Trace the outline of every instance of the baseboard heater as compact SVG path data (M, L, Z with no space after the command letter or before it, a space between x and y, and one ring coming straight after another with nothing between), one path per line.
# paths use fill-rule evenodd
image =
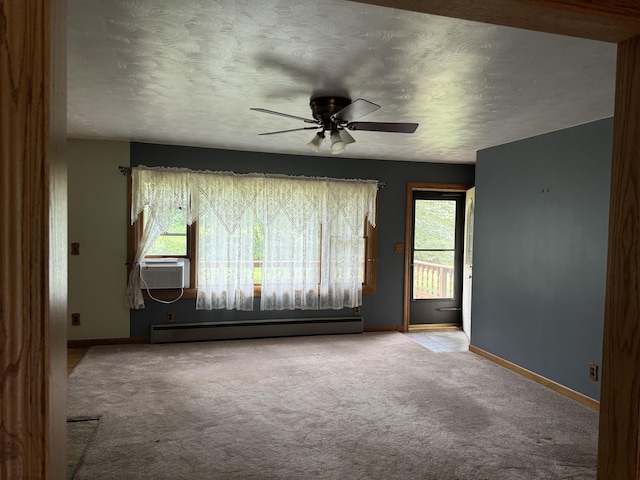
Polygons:
M363 317L328 317L326 318L255 320L208 323L162 324L151 326L151 343L195 342L201 341L259 338L316 335L349 334L363 333Z

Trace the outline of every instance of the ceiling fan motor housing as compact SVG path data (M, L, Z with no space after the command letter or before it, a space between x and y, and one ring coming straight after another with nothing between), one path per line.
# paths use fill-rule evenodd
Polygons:
M314 119L322 123L325 130L333 130L335 124L331 117L342 109L351 104L351 99L344 97L318 97L310 100L310 105Z

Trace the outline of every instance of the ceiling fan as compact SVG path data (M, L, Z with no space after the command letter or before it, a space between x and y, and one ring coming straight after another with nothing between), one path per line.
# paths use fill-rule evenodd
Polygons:
M260 108L250 108L250 110L301 120L306 123L316 125L306 127L263 133L258 135L270 135L305 130L319 130L313 138L307 145L316 151L320 151L320 147L328 131L331 142L331 153L338 154L343 152L347 144L356 142L354 138L349 134L347 130L355 131L360 130L382 132L407 133L414 133L418 126L417 123L362 122L352 121L378 110L380 106L364 99L358 99L352 102L349 98L336 96L324 96L316 98L312 98L310 103L313 119L301 117Z

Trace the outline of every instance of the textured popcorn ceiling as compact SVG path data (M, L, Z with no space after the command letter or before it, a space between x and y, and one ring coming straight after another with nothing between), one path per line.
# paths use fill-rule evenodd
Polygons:
M347 94L351 99L364 98L383 106L361 121L416 122L421 124L415 134L351 132L357 143L348 145L343 157L420 161L474 162L476 150L603 118L613 114L616 45L506 28L338 0L69 0L68 73L68 128L70 137L112 139L330 157L328 144L318 154L305 146L315 132L306 131L259 137L257 133L308 126L301 121L248 110L252 106L310 118L309 100L312 93Z

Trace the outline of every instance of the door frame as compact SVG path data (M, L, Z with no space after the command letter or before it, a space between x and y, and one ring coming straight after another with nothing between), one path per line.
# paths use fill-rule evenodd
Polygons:
M464 193L474 185L464 184L441 183L425 182L408 182L406 192L405 225L404 264L404 290L403 313L403 332L409 332L410 318L411 282L412 231L413 217L413 194L417 191L459 192Z
M67 235L66 96L66 61L67 11L66 0L2 0L0 4L0 86L2 102L0 106L0 171L12 187L0 189L0 198L6 210L0 237L0 249L3 253L3 288L1 294L0 339L0 416L0 478L55 480L66 478L66 415L67 280L68 276Z

